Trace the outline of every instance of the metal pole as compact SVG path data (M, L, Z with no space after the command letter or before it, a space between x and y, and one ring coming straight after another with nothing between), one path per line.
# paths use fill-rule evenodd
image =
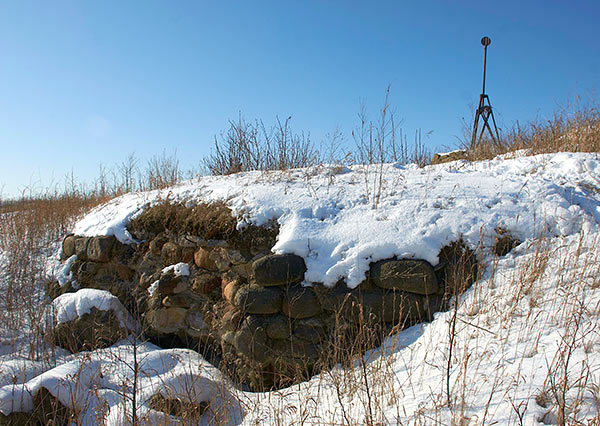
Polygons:
M481 39L481 43L484 47L484 56L483 77L483 82L482 95L485 95L485 83L486 71L487 51L487 46L491 44L491 40L489 37L485 36Z
M485 87L486 69L487 50L487 45L484 45L484 56L483 75L483 81L482 94L485 94Z

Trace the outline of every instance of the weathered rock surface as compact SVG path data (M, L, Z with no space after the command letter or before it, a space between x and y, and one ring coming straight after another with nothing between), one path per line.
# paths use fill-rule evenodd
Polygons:
M261 241L259 246L240 246L226 239L209 239L187 233L182 235L159 231L159 223L153 223L153 231L148 233L149 241L135 246L125 246L111 237L83 237L71 235L64 238L62 259L78 254L71 270L80 286L108 290L135 311L143 321L145 335L158 344L189 345L194 348L209 347L207 358L217 353L215 360L227 364L235 376L256 389L289 385L314 373L316 367L338 362L345 351L364 349L377 345L388 331L428 319L445 305L448 293L453 294L466 288L476 276L475 256L460 241L439 253L440 263L435 268L425 261L410 259L386 259L372 264L366 280L354 289L349 289L342 280L333 289L314 282L311 287L301 286L307 268L302 257L291 254L273 255L257 233L246 241ZM122 331L113 327L115 319L94 311L90 321L96 326L100 323L106 330L79 325L81 340L73 339L73 328L58 331L57 340L76 342L70 346L73 351L91 347L92 343L110 344L121 336ZM184 406L175 401L160 401L168 412L177 413ZM175 268L165 268L180 262L187 263L185 274L175 273ZM48 285L49 292L59 294L73 289ZM334 342L339 353L330 353Z
M281 255L271 255L265 256L255 261L252 266L254 278L257 283L263 286L277 286L296 283L303 280L306 269L305 263L302 257L292 254L283 254Z
M266 362L271 355L271 351L267 341L267 335L264 327L264 323L260 317L254 316L248 316L234 336L233 344L237 351L244 356L257 362L262 363Z
M63 240L62 247L61 259L63 260L67 259L75 254L76 250L75 245L76 240L76 236L72 234L68 234Z
M282 308L284 314L291 318L300 319L312 317L322 312L322 309L315 293L312 288L295 286L287 289L284 293Z
M468 158L467 152L464 150L458 150L447 153L437 153L433 155L432 161L432 165L440 164L453 161L463 160L467 160Z
M78 259L82 261L87 259L87 248L90 238L88 237L75 237L74 245L75 249L75 253L73 254L77 255Z
M370 280L377 286L385 289L400 290L413 293L426 295L437 293L439 289L434 269L429 263L423 260L383 260L373 264L370 273Z
M167 334L174 333L180 330L184 324L184 321L187 315L187 311L185 308L177 307L162 307L156 310L151 310L146 313L145 318L147 324L153 334Z
M244 286L237 291L234 298L234 305L241 311L251 314L274 314L280 312L282 305L283 291L277 288L268 288L257 286Z
M87 247L87 256L88 260L96 262L108 262L111 258L112 250L114 245L116 241L115 237L111 236L102 236L98 237L94 237L89 240Z

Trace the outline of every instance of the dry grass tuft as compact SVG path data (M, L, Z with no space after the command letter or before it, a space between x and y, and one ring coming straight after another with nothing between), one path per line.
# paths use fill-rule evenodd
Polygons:
M463 146L467 151L468 159L472 161L487 160L499 155L520 150L526 150L528 154L532 155L559 152L600 152L600 107L593 102L585 103L579 97L571 108L566 107L560 109L554 113L552 118L548 120L538 120L525 124L515 123L507 133L501 136L501 140L497 142L490 138L483 138L476 146L470 146L470 137L466 138Z

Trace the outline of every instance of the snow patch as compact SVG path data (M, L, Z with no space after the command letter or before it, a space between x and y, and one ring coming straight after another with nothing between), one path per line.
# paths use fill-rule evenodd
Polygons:
M136 329L135 322L116 296L107 291L89 288L81 289L74 293L66 293L59 296L53 300L52 304L55 320L59 324L69 322L77 318L90 313L93 308L103 311L113 311L119 320L122 327L132 331Z
M58 269L55 273L56 278L61 288L73 280L73 274L71 270L73 264L77 259L77 255L73 255L67 259L62 265L59 265Z
M173 272L176 277L179 276L189 276L190 274L189 264L182 262L176 264L165 267L162 271L163 274L171 272Z

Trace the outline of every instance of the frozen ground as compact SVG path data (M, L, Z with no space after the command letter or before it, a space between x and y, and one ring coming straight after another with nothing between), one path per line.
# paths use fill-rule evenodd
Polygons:
M298 253L307 260L306 280L332 283L345 276L350 287L360 283L370 262L393 256L423 258L435 264L440 247L460 237L479 250L485 276L457 301L455 310L437 314L432 323L412 327L387 339L383 347L366 354L363 361L330 370L300 385L270 393L246 393L235 388L199 355L189 350L163 350L149 344L124 341L108 349L72 355L57 351L52 362L36 362L13 353L0 356L0 412L31 408L31 394L42 385L59 396L65 404L79 408L83 424L94 424L102 416L108 424L121 424L132 412L132 393L136 388L137 416L150 424L177 421L147 407L149 397L158 390L185 399L209 401L209 409L202 418L203 424L416 424L526 424L581 424L600 424L600 330L598 323L600 300L600 167L595 154L555 154L531 157L503 158L477 163L458 162L422 168L391 165L338 169L326 168L203 178L162 191L126 195L93 211L76 225L74 233L89 235L113 234L126 243L132 239L123 225L145 207L165 197L192 202L223 200L240 216L240 225L278 220L281 232L273 251ZM523 243L501 259L491 255L489 249L501 228ZM132 367L134 354L141 361L136 372Z

